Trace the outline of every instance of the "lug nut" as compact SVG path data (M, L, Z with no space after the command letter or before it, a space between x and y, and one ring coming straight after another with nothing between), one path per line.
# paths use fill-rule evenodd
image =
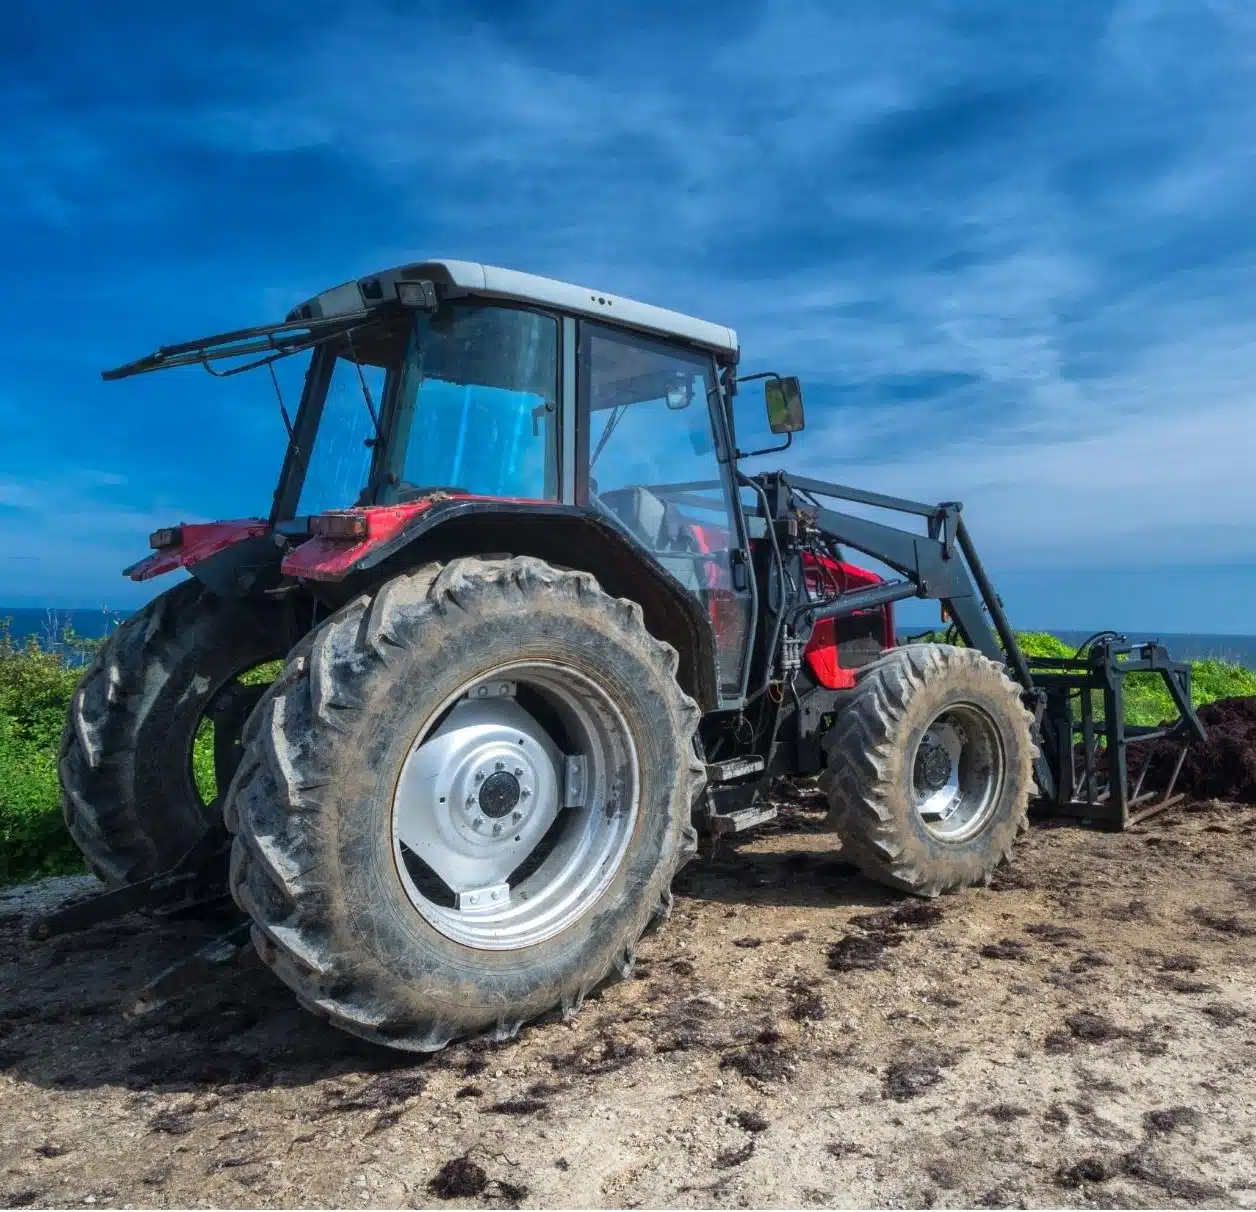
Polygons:
M479 783L484 781L485 777L484 773L481 771L477 771L475 775L475 781Z
M528 798L531 794L531 790L525 787L520 790L520 798L524 799Z
M513 769L513 773L516 778L522 777L524 772L522 767L516 767Z
M522 819L522 813L518 812L514 812L512 815L512 823L519 823Z
M484 821L482 817L477 817L472 823L472 828L478 830L483 827Z
M492 828L492 832L495 837L500 835L502 832L502 825L499 823L495 823Z
M499 771L503 770L505 765L503 761L497 761L495 764L495 770Z

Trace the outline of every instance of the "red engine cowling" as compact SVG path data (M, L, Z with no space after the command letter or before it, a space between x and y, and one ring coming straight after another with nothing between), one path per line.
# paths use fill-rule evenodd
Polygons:
M809 672L819 685L829 689L847 689L854 686L857 668L875 658L882 649L895 646L893 607L887 605L836 619L822 620L816 624L803 655ZM807 587L815 595L826 597L881 583L882 578L857 566L804 552L802 558Z

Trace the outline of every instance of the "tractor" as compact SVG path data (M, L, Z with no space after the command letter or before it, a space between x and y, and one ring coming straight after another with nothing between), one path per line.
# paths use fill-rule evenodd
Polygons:
M1030 801L1121 829L1154 794L1129 784L1126 747L1167 737L1184 747L1203 733L1191 707L1189 671L1158 646L1104 633L1071 660L1034 663L1022 653L955 502L927 505L781 472L747 474L744 460L785 450L805 424L800 380L771 373L738 378L739 342L732 329L617 296L479 263L431 259L353 280L298 305L284 321L171 346L110 372L106 380L195 363L227 374L305 359L300 402L291 414L279 393L288 442L268 516L158 529L130 579L189 573L115 630L76 688L63 738L59 773L67 827L107 891L37 922L38 938L139 909L162 912L233 900L233 938L251 946L308 1009L348 1032L393 1048L428 1052L470 1035L507 1039L541 1015L574 1013L592 990L630 972L639 937L670 914L673 880L700 840L747 830L775 815L772 779L817 777L844 851L871 879L925 898L988 882L1026 827ZM1140 670L1164 677L1181 715L1158 731L1123 726L1121 681ZM910 597L938 600L952 642L900 641L893 604ZM759 382L775 447L740 449L731 404L746 381ZM211 724L215 793L203 793L191 760ZM883 577L848 561L853 550L892 570ZM866 516L888 512L917 518L915 531Z

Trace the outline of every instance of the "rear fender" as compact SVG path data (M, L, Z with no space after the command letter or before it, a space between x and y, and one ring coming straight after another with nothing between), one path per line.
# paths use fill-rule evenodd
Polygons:
M255 518L196 524L184 524L172 529L178 533L176 541L155 551L147 557L124 569L123 574L138 583L183 568L190 569L206 562L226 551L244 544L254 547L258 545L274 547L269 538L270 528L265 521Z
M702 603L665 572L644 549L607 520L589 510L550 502L457 496L411 502L404 505L339 511L340 516L365 517L366 535L350 537L317 536L290 551L281 564L284 575L307 581L340 583L342 591L356 592L419 564L472 555L530 555L560 567L590 572L608 594L633 600L641 606L647 630L676 649L679 656L677 679L706 712L719 705L714 630Z

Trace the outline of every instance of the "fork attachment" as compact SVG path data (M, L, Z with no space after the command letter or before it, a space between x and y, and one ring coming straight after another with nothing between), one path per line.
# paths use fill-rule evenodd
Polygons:
M1054 796L1049 800L1049 815L1077 818L1118 831L1161 812L1185 797L1175 789L1189 746L1206 741L1206 732L1192 705L1190 664L1172 660L1157 641L1131 643L1121 636L1105 636L1072 658L1029 658L1035 684L1047 692L1041 727L1042 747L1055 776ZM1125 679L1134 674L1158 674L1164 680L1177 712L1177 718L1154 726L1129 724L1125 720ZM1157 774L1170 770L1160 787L1146 786L1162 744L1174 752L1171 769L1167 760L1155 768ZM1101 715L1096 717L1096 700L1102 702ZM1131 764L1136 770L1131 783Z

